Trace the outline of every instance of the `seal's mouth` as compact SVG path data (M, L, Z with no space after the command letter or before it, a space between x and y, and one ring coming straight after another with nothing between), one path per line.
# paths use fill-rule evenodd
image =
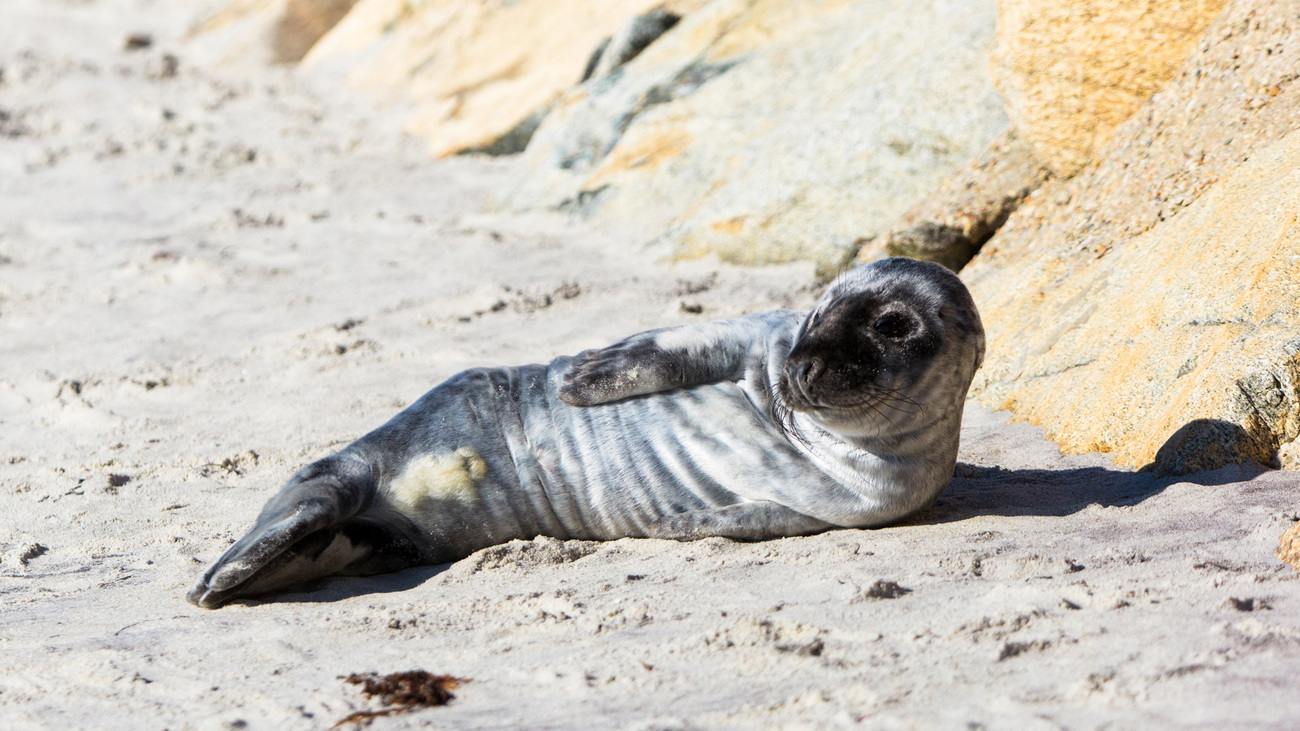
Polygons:
M782 377L778 389L780 397L784 405L791 410L804 413L851 412L862 410L869 410L891 400L891 391L887 390L870 389L864 392L825 394L815 394L799 381Z
M825 388L820 389L804 374L792 374L787 371L782 373L778 386L778 393L784 405L792 411L811 413L835 412L863 408L870 408L878 398L870 392L827 392Z
M901 423L925 411L924 405L908 394L905 387L894 379L890 385L880 384L879 379L850 390L834 389L822 386L814 379L800 377L807 374L799 372L790 373L788 369L781 374L776 388L781 408L791 413L805 413L824 425L835 430L846 428L856 431L876 432L898 428Z

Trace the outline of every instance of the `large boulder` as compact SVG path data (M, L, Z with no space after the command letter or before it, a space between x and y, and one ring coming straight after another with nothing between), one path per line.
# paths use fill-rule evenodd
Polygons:
M276 62L277 55L273 41L276 26L287 8L288 0L234 0L218 7L190 30L187 37L191 51L204 61L223 66L242 66L257 67Z
M190 31L191 45L222 66L258 66L270 63L295 63L302 59L312 46L347 14L357 0L233 0L220 6Z
M1280 560L1294 568L1300 571L1300 523L1297 523L1287 530L1279 539L1279 544L1274 553Z
M311 49L301 66L345 76L349 86L384 102L411 108L408 131L428 140L432 154L442 156L473 150L507 151L516 143L521 150L540 115L562 90L579 83L594 49L625 26L630 19L659 5L679 15L704 4L699 0L360 0L348 15Z
M358 0L289 0L274 29L273 44L277 59L280 63L295 63L301 61L315 44L346 16Z
M863 264L888 256L901 256L938 263L958 272L995 233L1029 194L1041 186L1051 175L1025 139L1014 129L1008 129L975 158L911 207L884 236L864 241L856 256L856 263Z
M564 93L540 126L525 153L518 183L499 198L506 208L558 207L663 234L679 257L717 253L725 260L748 264L810 259L829 273L848 263L860 240L882 234L915 200L988 145L1009 123L987 73L985 60L993 37L995 11L992 0L715 0L684 19L624 68Z
M987 359L971 391L978 400L1041 426L1068 452L1106 451L1121 463L1176 474L1252 459L1276 464L1278 452L1300 434L1300 150L1300 22L1291 3L1234 0L1213 25L1178 76L1125 123L1097 153L1098 161L1068 180L1054 179L1029 197L962 273L982 311L988 335Z
M1013 121L1055 173L1069 175L1091 160L1112 132L1183 66L1188 55L1226 0L1163 0L1159 2L1135 2L1131 0L998 0L997 42L990 63L995 82L1003 94Z

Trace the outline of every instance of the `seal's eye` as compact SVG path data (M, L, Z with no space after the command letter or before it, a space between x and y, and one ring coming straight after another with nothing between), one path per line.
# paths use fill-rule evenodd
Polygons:
M913 326L911 319L901 313L886 313L875 320L872 326L875 331L891 339L900 339L911 333Z

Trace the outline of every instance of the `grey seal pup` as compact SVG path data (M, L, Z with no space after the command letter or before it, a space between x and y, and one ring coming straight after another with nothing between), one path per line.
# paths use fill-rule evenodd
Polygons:
M538 365L469 369L440 384L391 420L342 450L301 469L265 506L252 529L208 568L187 596L192 603L211 609L238 597L269 593L329 575L364 575L452 561L488 546L543 535L564 539L666 538L688 540L716 535L747 541L810 534L836 527L875 527L899 520L934 501L953 476L965 395L985 351L983 329L974 302L960 279L940 265L894 257L855 269L835 281L812 312L774 311L718 322L648 331L600 349Z

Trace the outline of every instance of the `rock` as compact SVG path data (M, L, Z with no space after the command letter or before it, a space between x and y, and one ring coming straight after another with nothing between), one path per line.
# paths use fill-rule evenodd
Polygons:
M659 7L634 17L616 35L601 42L589 60L581 81L604 78L637 56L647 47L680 21L682 17Z
M1156 3L1123 0L999 0L997 41L989 63L996 84L1006 100L1011 119L1056 173L1068 176L1090 161L1111 133L1182 67L1186 58L1226 0L1166 0Z
M1031 147L1013 128L1009 128L974 160L949 178L912 208L883 236L863 244L856 257L857 263L863 264L888 256L903 256L940 263L954 271L960 270L1002 225L1028 194L1042 185L1050 175Z
M140 51L149 49L153 46L154 40L151 34L138 32L129 34L124 40L123 45L123 50L128 51Z
M250 67L262 66L275 62L276 56L272 43L276 26L285 11L288 0L230 0L190 30L187 37L190 52L197 55L201 63L213 63L221 66Z
M456 154L483 154L493 156L502 156L518 154L524 151L549 110L549 106L543 106L511 128L485 144L474 146L469 146L456 150Z
M1291 441L1280 448L1278 452L1278 461L1281 469L1300 471L1300 441Z
M227 66L255 66L273 63L295 63L302 59L309 49L347 14L357 0L230 0L190 31L190 43L217 63Z
M824 274L846 266L861 239L883 233L914 201L987 146L1008 123L986 71L985 55L993 37L994 11L992 1L812 0L715 0L684 19L639 56L609 76L565 92L543 122L523 156L520 179L498 199L508 209L559 208L659 234L679 258L716 253L728 261L753 264L811 258Z
M1067 452L1109 451L1120 464L1151 465L1169 440L1167 469L1205 469L1252 459L1276 465L1278 448L1300 435L1300 228L1300 132L1293 132L1300 117L1300 33L1293 8L1254 0L1236 0L1225 10L1179 75L1115 133L1092 164L1070 179L1053 179L1034 192L962 272L980 307L988 338L987 357L971 391L977 400L1040 426ZM1245 432L1201 429L1179 433L1186 425L1201 419L1229 422ZM1200 457L1187 456L1187 448L1200 444Z
M545 109L564 89L579 83L593 48L628 24L628 20L658 6L678 16L698 7L706 0L445 0L441 2L410 3L403 0L360 0L348 15L306 54L303 68L346 77L349 87L368 93L382 103L408 105L414 110L406 129L428 140L433 155L444 156L471 150L493 152L520 150Z
M1275 556L1295 569L1300 571L1300 523L1296 523L1280 537L1278 547L1275 551Z
M349 12L358 0L288 0L276 24L272 41L276 60L282 63L295 63L302 60L313 46Z
M1266 461L1270 459L1267 446L1253 443L1252 437L1239 424L1215 419L1197 419L1188 423L1173 434L1157 452L1153 463L1143 468L1154 472L1156 477L1180 476L1218 468L1228 464L1239 463L1242 455L1254 456L1258 461Z

